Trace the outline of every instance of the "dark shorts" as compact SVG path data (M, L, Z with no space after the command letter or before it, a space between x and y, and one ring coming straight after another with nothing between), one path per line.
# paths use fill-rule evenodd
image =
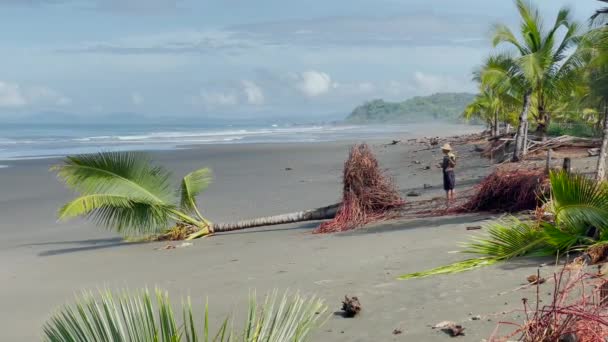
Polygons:
M453 170L448 170L443 172L443 180L444 190L446 191L453 190L455 186L455 175Z

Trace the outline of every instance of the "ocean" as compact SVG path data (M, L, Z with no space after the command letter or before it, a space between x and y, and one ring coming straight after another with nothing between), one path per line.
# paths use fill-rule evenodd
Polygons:
M288 143L292 142L307 143L347 140L362 140L378 138L386 138L388 142L399 134L406 134L412 130L412 125L393 125L365 126L332 124L304 125L272 124L239 126L231 124L207 126L159 124L130 125L106 124L75 125L65 124L1 124L0 129L0 164L6 168L7 161L26 159L46 158L103 151L138 150L161 150L182 148L193 145L208 144L278 143Z

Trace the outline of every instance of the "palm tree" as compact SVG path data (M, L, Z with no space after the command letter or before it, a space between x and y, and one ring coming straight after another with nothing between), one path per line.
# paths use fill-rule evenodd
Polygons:
M547 109L548 104L553 101L563 92L568 92L575 81L575 71L579 66L577 60L569 57L569 50L576 45L579 25L571 20L570 10L564 8L560 10L554 23L550 30L545 31L539 11L523 0L516 0L516 4L521 20L521 36L519 40L511 30L506 25L496 25L492 43L496 47L502 44L506 44L514 48L517 56L513 58L515 69L511 70L510 75L519 79L523 86L523 108L520 116L514 160L518 160L522 157L523 145L520 141L523 137L533 96L536 104L535 120L538 126L538 131L544 139L551 116L551 114ZM567 31L561 36L558 31L563 28Z
M133 292L125 291L115 294L109 291L100 291L98 298L87 292L77 299L75 306L63 306L44 326L44 341L53 342L183 342L238 342L277 342L290 341L299 342L308 340L314 329L323 324L326 317L327 308L323 301L314 297L306 298L298 295L278 297L276 291L267 297L262 305L257 305L255 294L251 296L246 320L241 333L235 333L227 317L215 333L210 333L209 314L208 306L206 306L202 321L195 320L190 299L183 302L181 324L177 321L167 293L157 289L155 301L148 290Z
M517 94L513 95L517 89L513 83L514 79L506 75L509 71L511 61L507 55L497 55L495 56L490 56L480 68L474 72L473 80L479 83L480 92L470 104L464 110L463 117L468 120L474 117L480 118L487 122L492 129L492 135L497 137L499 123L502 119L503 122L510 122L510 115L519 103Z
M178 191L173 190L169 181L170 173L162 167L152 165L145 154L132 152L105 152L96 154L72 156L66 158L64 162L52 168L68 187L78 192L80 196L64 205L59 211L59 219L67 219L80 216L91 218L97 223L115 230L124 236L153 235L164 234L169 231L172 224L179 228L185 229L188 239L199 238L213 233L261 226L333 218L337 210L337 205L316 209L225 224L213 224L201 214L196 201L197 196L207 188L212 179L211 170L204 168L191 172L183 178Z
M604 7L602 8L597 10L594 15L591 16L590 21L591 25L600 25L607 24L608 26L608 7ZM604 3L608 3L608 0L597 0Z
M598 160L596 175L596 179L601 180L605 179L606 161L608 153L608 26L603 26L592 30L586 34L577 53L586 63L587 67L588 99L597 106L599 113L603 113L603 127L603 139Z

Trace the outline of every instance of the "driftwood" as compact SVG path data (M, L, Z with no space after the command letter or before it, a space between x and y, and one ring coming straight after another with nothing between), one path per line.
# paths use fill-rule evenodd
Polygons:
M545 140L547 141L536 141L530 140L529 143L530 147L529 148L528 153L533 153L539 151L550 149L557 149L563 147L569 147L592 148L596 147L602 144L600 140L596 139L582 138L565 135Z

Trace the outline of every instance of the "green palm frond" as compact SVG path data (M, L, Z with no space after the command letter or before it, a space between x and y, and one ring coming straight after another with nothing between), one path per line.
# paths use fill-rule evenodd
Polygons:
M488 237L474 237L471 242L466 243L464 253L480 254L493 257L499 260L505 260L524 255L539 255L546 254L545 250L546 244L546 237L543 231L534 225L534 223L521 221L514 217L510 217L491 223L488 227Z
M86 216L90 218L98 224L113 229L119 233L127 236L158 233L168 226L170 221L174 218L174 206L138 200L125 195L97 194L81 196L64 205L59 211L59 219L67 219L79 216Z
M448 265L442 266L428 270L420 272L416 272L399 276L398 279L402 280L422 278L437 275L458 273L467 271L482 267L489 266L494 264L500 261L499 259L491 257L481 257L466 260Z
M562 172L553 172L550 176L552 190L551 195L551 201L549 207L555 215L556 221L561 225L573 227L578 227L587 225L603 229L608 228L608 185L604 182L597 182L582 175L572 175Z
M204 219L197 208L196 197L208 187L212 180L212 174L211 170L207 168L203 168L192 172L185 176L182 181L180 191L180 205L182 209L188 212L196 213L200 219Z
M129 195L131 197L161 204L175 203L175 198L170 188L169 178L170 174L163 168L151 165L150 161L145 154L134 152L102 152L95 154L71 156L67 157L63 164L57 165L52 168L65 183L70 188L84 195L101 193Z
M163 168L153 165L145 154L133 152L103 152L98 154L71 156L66 158L64 162L51 168L68 187L78 192L80 196L63 206L59 211L59 219L66 219L78 216L85 216L126 236L157 234L168 228L172 221L178 221L203 228L209 224L201 217L202 222L177 209L177 199L169 181L170 173ZM182 193L187 192L190 196L188 211L198 211L194 198L208 183L206 176L210 173L206 168L187 175L184 181Z
M242 333L236 333L229 325L228 317L213 336L210 334L209 313L208 306L205 307L204 319L200 325L195 318L190 300L183 302L181 324L176 318L167 293L156 289L156 299L146 290L134 292L123 291L117 295L107 291L100 292L98 298L91 293L86 293L79 297L73 306L65 306L52 316L44 327L44 340L50 342L174 342L207 342L211 341L224 342L263 342L304 341L308 340L312 331L325 321L327 308L323 301L314 297L308 298L296 294L290 296L286 293L280 298L275 290L261 305L256 304L255 295L251 296L247 318Z

